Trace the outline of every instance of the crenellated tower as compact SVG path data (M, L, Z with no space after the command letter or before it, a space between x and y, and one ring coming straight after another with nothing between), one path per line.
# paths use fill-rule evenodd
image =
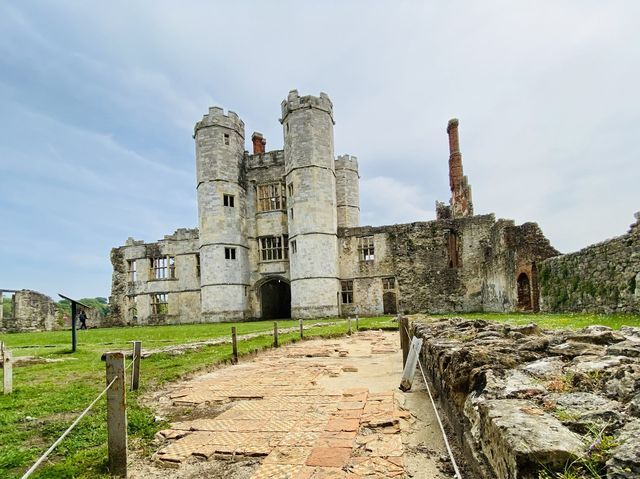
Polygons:
M359 181L358 162L357 157L349 155L339 155L335 161L336 185L337 215L338 227L356 227L360 226L359 187Z
M282 122L284 134L285 179L288 196L288 217L291 293L291 313L293 318L307 318L333 316L338 315L338 293L339 289L337 239L336 177L334 158L333 117L333 104L325 92L318 96L300 96L294 89L282 103Z
M453 218L469 216L473 216L473 206L471 194L471 189L467 177L463 175L462 157L459 146L459 139L458 130L459 120L454 118L448 122L447 131L449 139L449 148L450 152L449 163L449 172L451 195L450 205L451 209L451 215Z
M199 223L201 287L201 301L203 321L227 321L244 319L247 311L247 289L249 285L248 245L245 230L246 192L244 184L244 123L232 110L225 115L222 108L212 106L202 120L195 124L194 137L196 145L197 190Z

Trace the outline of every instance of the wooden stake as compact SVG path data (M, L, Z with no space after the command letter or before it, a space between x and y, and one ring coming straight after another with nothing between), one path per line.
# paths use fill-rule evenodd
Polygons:
M351 318L349 317L347 318L348 326L348 335L352 335L352 331Z
M230 329L232 329L232 363L237 365L238 361L238 357L237 340L236 327L234 326Z
M10 350L3 349L3 358L2 360L4 373L3 374L3 394L7 395L12 393L12 354Z
M299 321L300 339L304 339L303 321L303 319L300 319Z
M408 355L410 347L410 339L407 331L409 326L408 318L400 315L398 315L398 321L400 332L400 339L402 351L403 359L403 368L406 364Z
M273 342L273 347L276 348L278 347L278 326L277 322L274 322Z
M106 380L108 386L115 379L115 381L107 392L107 417L108 439L109 471L112 476L123 477L127 478L127 426L126 407L125 384L124 355L121 351L120 352L106 353Z
M140 363L141 355L141 341L133 341L133 348L131 382L131 390L137 390L139 387Z

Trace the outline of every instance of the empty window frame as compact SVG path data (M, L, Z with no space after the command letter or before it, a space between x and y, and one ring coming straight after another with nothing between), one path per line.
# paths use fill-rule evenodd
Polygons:
M257 189L258 191L258 211L268 211L286 209L286 200L284 186L282 183L274 183L270 184L258 185Z
M164 315L168 313L168 293L152 293L151 296L151 309L153 315Z
M195 254L196 275L198 279L199 277L200 279L201 273L200 256L199 254Z
M225 194L223 196L223 205L226 207L234 207L234 197L233 195Z
M341 282L341 296L343 304L353 304L353 280L345 280Z
M223 136L224 145L229 145L230 143L230 138L229 134L225 133Z
M137 279L137 267L136 260L129 260L128 263L128 271L129 281L134 283Z
M383 290L393 290L395 287L395 278L393 277L385 277L387 278L382 278Z
M461 265L461 263L458 250L459 246L459 239L457 233L450 229L447 233L448 264L449 268L459 268Z
M366 236L358 238L358 245L359 255L360 261L374 261L374 236Z
M262 261L277 261L289 258L288 257L288 238L287 234L282 236L270 236L258 238L260 251L260 256Z
M175 279L175 256L164 256L157 258L151 258L151 278L156 280L171 279Z
M297 244L296 240L292 240L290 244L291 246L291 254L296 254L297 252Z
M235 260L236 258L236 248L230 247L225 247L225 259L231 260Z
M288 186L288 196L291 197L293 196L293 185L291 182Z

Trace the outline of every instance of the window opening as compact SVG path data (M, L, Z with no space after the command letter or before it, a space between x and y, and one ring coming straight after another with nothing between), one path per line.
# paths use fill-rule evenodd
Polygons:
M297 245L296 240L292 240L291 243L291 252L292 254L296 254L297 250Z
M359 243L358 247L359 249L359 253L360 261L374 261L374 236L367 236L358 238Z
M129 260L128 263L128 267L129 281L134 283L137 279L137 269L136 260Z
M460 260L458 252L458 236L456 232L451 229L447 234L447 238L448 260L449 258L448 264L449 268L458 268L460 265Z
M160 280L163 279L175 279L175 256L162 256L164 257L154 258L151 261L151 275L152 279Z
M268 211L286 209L286 198L284 194L284 187L282 183L272 183L274 184L258 185L258 211Z
M292 197L293 195L293 185L291 182L288 186L288 193L289 197Z
M341 288L342 304L353 304L353 280L345 280L341 282Z
M385 290L393 290L395 287L395 278L393 277L390 277L386 278L382 278L383 288Z
M195 254L196 272L197 279L198 278L200 278L201 273L200 256L199 254Z
M229 134L226 134L225 132L224 137L224 143L225 145L229 145L230 143L230 139Z
M225 248L225 259L229 259L234 260L236 259L236 248L226 247Z
M163 315L168 313L168 293L155 293L151 295L151 302L152 314L157 315Z
M227 207L234 207L234 197L233 195L225 194L223 196L223 205Z
M288 258L288 238L287 234L282 236L274 236L262 237L258 238L261 255L261 261L276 261Z

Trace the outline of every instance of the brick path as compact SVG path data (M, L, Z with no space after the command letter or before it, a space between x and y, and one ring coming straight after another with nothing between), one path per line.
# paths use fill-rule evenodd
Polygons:
M404 477L405 465L400 419L411 419L411 414L401 408L398 401L402 395L390 389L382 390L374 384L368 387L332 388L330 378L336 378L337 384L348 382L351 376L356 384L359 368L354 365L377 358L386 361L399 361L397 335L379 332L363 332L345 340L315 340L302 342L260 355L256 360L223 369L191 381L182 389L171 394L174 404L192 405L215 404L229 404L229 408L214 418L202 418L173 424L171 428L160 433L171 442L156 453L156 460L177 465L194 456L208 460L249 457L262 458L261 464L251 479L350 479ZM400 375L390 381L399 384Z

